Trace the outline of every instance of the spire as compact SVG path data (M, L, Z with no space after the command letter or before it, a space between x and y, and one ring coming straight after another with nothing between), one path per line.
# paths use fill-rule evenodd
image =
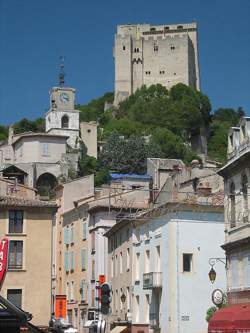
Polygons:
M59 86L62 87L64 86L65 80L64 64L64 56L60 56L60 65L59 80Z

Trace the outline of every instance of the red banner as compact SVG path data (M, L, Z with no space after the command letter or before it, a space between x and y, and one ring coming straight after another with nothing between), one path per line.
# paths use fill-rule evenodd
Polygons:
M66 295L56 295L55 306L55 318L59 319L60 318L66 318L67 313L66 312L67 308L67 304Z
M6 274L8 262L8 240L7 238L3 238L0 242L0 289L2 285Z

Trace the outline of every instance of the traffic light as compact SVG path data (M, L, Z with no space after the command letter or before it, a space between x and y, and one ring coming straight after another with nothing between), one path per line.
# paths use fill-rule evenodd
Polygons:
M105 315L109 314L110 305L111 299L110 294L111 292L111 288L109 284L109 283L104 282L101 286L101 313Z

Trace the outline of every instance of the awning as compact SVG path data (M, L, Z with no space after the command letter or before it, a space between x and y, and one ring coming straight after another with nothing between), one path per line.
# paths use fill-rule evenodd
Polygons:
M127 326L117 326L113 328L110 332L111 333L120 333L126 330L127 328Z
M208 333L223 333L230 332L236 330L250 330L250 303L244 303L240 304L237 304L229 306L220 310L216 311L212 318L210 319L208 327Z

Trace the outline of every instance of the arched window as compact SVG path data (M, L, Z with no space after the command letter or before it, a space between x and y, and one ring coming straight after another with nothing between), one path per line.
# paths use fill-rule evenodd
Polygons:
M248 221L248 179L246 175L244 174L242 177L242 185L243 203L243 222L247 223Z
M236 208L235 191L235 184L232 182L230 186L230 196L229 194L230 200L230 227L232 228L236 226Z
M67 115L64 115L61 119L61 128L68 128L69 126L69 119Z

